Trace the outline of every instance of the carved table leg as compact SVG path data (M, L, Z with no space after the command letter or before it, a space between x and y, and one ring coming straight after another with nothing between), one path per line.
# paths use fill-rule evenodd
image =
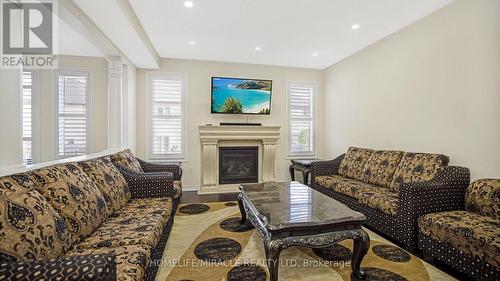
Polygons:
M351 263L352 270L351 279L354 280L361 279L365 279L366 275L364 271L360 266L363 259L369 248L370 244L370 240L368 234L364 230L360 229L353 238L354 244L353 254L352 259L352 265Z
M265 243L266 260L268 268L270 275L270 281L278 281L278 277L279 261L280 252L286 247L281 240L269 240L271 241Z
M291 175L291 181L295 181L295 175L294 166L292 163L289 167L290 177Z
M243 224L246 222L246 212L243 205L243 194L241 193L239 193L237 197L237 201L241 215L241 219L240 223Z

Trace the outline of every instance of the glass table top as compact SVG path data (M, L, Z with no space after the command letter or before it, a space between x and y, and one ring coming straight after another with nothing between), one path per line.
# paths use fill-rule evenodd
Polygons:
M261 217L265 217L264 224L268 229L279 229L292 226L315 226L329 224L354 222L355 223L363 223L367 218L362 214L351 209L340 202L324 194L298 182L277 182L273 183L245 184L240 185L240 189L243 194L258 212Z

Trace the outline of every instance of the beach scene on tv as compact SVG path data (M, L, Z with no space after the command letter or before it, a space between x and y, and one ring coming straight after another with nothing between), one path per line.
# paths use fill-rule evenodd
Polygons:
M258 80L229 78L220 78L214 77L212 80L212 113L257 114L270 114L271 92L272 82L267 80Z

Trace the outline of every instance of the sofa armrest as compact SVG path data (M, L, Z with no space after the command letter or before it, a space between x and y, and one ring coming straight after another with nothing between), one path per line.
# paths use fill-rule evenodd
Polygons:
M470 172L468 168L456 166L447 166L436 175L432 180L424 182L419 182L402 185L399 190L399 199L398 206L403 215L410 215L418 217L422 215L430 213L454 210L463 210L465 206L465 193L470 181Z
M45 281L58 280L102 281L116 280L116 259L114 254L91 254L93 255L75 256L64 256L56 259L27 262L9 262L0 264L0 280L33 281L41 280Z
M415 248L417 244L418 229L417 220L420 216L431 213L453 210L459 210L464 209L465 192L469 184L470 178L470 172L467 168L455 166L447 166L442 170L430 181L402 184L399 189L398 196L397 223L400 227L397 229L399 240L407 247L411 249Z
M131 194L131 199L148 198L155 198L170 197L175 198L176 194L173 184L174 178L171 172L138 173L137 173L120 166L117 167L125 179L129 187Z
M337 175L340 166L340 162L341 162L345 155L346 154L343 154L332 160L326 161L315 161L311 163L311 183L315 183L315 178L318 176Z
M138 158L137 159L145 173L156 172L170 172L172 173L175 180L181 180L182 174L182 168L180 167L180 163L171 163L167 164L153 163L142 160Z

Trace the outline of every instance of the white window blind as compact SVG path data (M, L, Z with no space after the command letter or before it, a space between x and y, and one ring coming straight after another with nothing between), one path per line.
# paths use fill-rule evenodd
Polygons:
M185 85L183 77L161 75L151 77L150 94L151 99L150 110L150 158L162 159L167 158L171 158L179 159L184 158L185 151L184 140L184 99Z
M57 77L58 87L58 100L57 104L58 112L57 116L58 144L58 153L59 157L63 157L86 154L87 152L87 114L88 110L87 105L88 85L89 75L85 72L59 72Z
M289 156L315 156L315 142L314 138L315 134L314 130L315 126L314 102L315 88L314 84L302 84L288 83L288 114L289 118L288 123L288 152Z
M35 82L34 75L34 71L24 70L22 73L22 137L23 157L23 161L24 165L31 165L33 161L33 122L34 86Z

